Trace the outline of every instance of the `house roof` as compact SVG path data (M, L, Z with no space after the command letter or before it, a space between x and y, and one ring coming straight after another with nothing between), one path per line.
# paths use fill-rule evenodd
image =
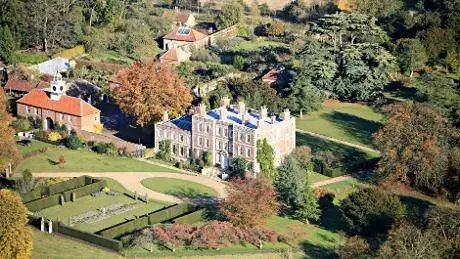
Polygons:
M172 48L170 49L162 55L161 54L160 60L169 61L182 62L180 61L188 60L190 54L189 54L181 48Z
M58 73L65 72L70 69L70 64L68 59L58 57L53 59L52 59L39 64L35 66L38 71L42 74L45 74L54 75Z
M174 29L169 33L163 37L164 39L173 40L179 41L194 42L198 41L207 37L207 35L200 32L191 28L183 26L177 26L179 27L174 27ZM187 31L188 29L188 33L183 33L183 31Z
M166 126L179 129L186 131L191 131L192 129L192 116L190 115L185 115L180 117L169 121L164 124Z
M192 13L188 11L180 11L180 12L176 10L172 11L164 12L163 17L173 17L173 21L178 22L179 22L182 24L186 24L191 16L192 16Z
M29 92L34 89L38 88L39 89L45 88L47 87L46 84L41 83L43 82L36 83L32 81L25 80L21 80L9 79L5 86L5 90L10 90L24 92Z
M278 69L274 68L275 69L272 69L268 72L262 77L262 81L272 83L276 82L278 79L279 74L282 72L282 69Z
M42 90L38 89L33 89L26 95L17 101L17 103L28 105L67 114L78 116L84 116L101 112L98 109L78 98L69 96L61 96L58 101L51 100L49 96L47 91Z

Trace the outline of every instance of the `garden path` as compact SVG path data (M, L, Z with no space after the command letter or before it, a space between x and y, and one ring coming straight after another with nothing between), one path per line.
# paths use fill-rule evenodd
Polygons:
M334 142L352 147L368 152L377 153L375 154L380 154L380 151L364 146L356 144L341 140L329 137L323 135L308 131L297 129L296 128L296 132L307 134L312 136L327 140Z
M148 178L162 177L163 178L172 178L194 182L207 186L215 190L218 194L218 198L224 198L226 195L224 182L198 175L189 174L173 173L151 172L106 172L102 173L80 172L64 172L48 173L34 173L34 177L78 177L83 175L87 175L93 177L103 177L110 178L120 183L122 186L131 191L136 192L140 195L147 194L149 198L170 203L179 203L187 200L180 199L174 196L153 191L145 187L141 183L141 181ZM196 201L199 202L207 202L202 199Z
M329 179L321 181L311 184L311 187L314 188L323 186L335 183L342 182L347 180L352 179L352 176L348 175L344 175L342 176L336 177Z

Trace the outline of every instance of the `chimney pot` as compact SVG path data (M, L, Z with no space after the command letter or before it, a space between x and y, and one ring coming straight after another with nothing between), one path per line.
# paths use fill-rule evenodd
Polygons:
M169 116L167 111L165 111L163 112L162 121L165 122L169 121Z
M242 101L241 100L238 104L238 113L243 115L245 112L245 103Z
M220 109L220 120L225 121L227 118L227 108L224 106L223 105Z
M271 123L274 124L276 123L276 117L277 116L273 115L271 117Z
M289 109L285 109L283 112L283 120L289 120L290 118L290 111Z
M205 116L206 114L206 108L205 104L201 103L200 103L198 107L199 111L199 115L201 116Z
M260 112L260 119L264 120L266 119L268 115L267 116L268 112L268 108L267 110L266 106L262 106Z
M230 101L228 97L226 96L225 96L221 99L220 103L220 107L227 107L230 103Z

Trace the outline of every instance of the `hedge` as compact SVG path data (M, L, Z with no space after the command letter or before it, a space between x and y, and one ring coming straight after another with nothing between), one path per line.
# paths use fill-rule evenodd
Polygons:
M80 45L70 49L66 49L59 52L53 55L52 58L55 58L60 57L68 59L72 59L81 55L85 53L85 49L84 46Z
M71 201L71 193L75 193L77 199L91 194L92 193L100 191L105 187L108 185L104 179L103 181L99 181L95 183L88 185L75 189L70 190L63 193L64 196L66 201Z
M49 186L49 195L52 195L70 190L79 188L85 186L85 176L79 176L81 177L74 178L69 180L54 184Z
M123 223L102 231L98 233L100 235L106 238L118 238L131 233L141 230L145 228L149 225L148 219L146 216L142 216L142 217Z
M206 209L200 209L200 210L180 216L172 220L173 224L174 223L193 224L197 222L202 221L205 215L206 211Z
M166 221L184 214L194 208L194 206L190 204L186 203L180 203L182 204L177 204L158 211L152 213L147 215L149 219L150 224L154 224L161 223Z
M26 203L25 206L32 212L39 211L50 207L55 206L60 204L59 199L59 197L62 195L60 194L56 194L54 195L37 200Z
M26 193L20 194L20 195L22 198L23 203L27 203L32 201L37 200L42 198L42 192L44 192L44 188L42 187L38 187L31 191Z
M57 232L66 235L98 245L103 247L106 248L120 252L123 248L122 244L120 241L108 238L103 237L95 234L79 230L75 228L68 226L67 226L60 222L58 222L58 225Z
M185 203L180 204L176 204L153 212L136 219L123 223L119 224L103 230L97 233L107 238L118 238L123 236L145 228L149 226L157 223L161 223L184 214L191 210L195 206Z

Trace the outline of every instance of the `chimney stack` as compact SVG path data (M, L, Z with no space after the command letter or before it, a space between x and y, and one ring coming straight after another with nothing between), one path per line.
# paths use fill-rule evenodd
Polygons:
M228 107L230 103L230 99L226 96L225 96L221 99L220 103L220 107Z
M257 122L257 128L260 128L264 126L265 121L261 119L260 118Z
M199 113L200 116L204 117L206 114L206 105L204 103L200 103L198 107Z
M268 115L267 116L268 112L268 108L267 110L266 106L262 106L260 112L260 118L261 120L265 120L266 119Z
M226 106L221 106L220 109L220 120L223 121L227 120L227 110Z
M271 118L271 123L274 124L276 123L276 115L272 115Z
M169 116L167 111L165 111L163 112L162 121L165 122L169 121Z
M250 116L248 112L246 110L242 115L242 124L245 125L249 120L249 116Z
M238 113L242 115L245 113L245 103L243 101L239 101L238 104Z
M285 109L283 112L283 120L290 120L290 113L289 109Z

